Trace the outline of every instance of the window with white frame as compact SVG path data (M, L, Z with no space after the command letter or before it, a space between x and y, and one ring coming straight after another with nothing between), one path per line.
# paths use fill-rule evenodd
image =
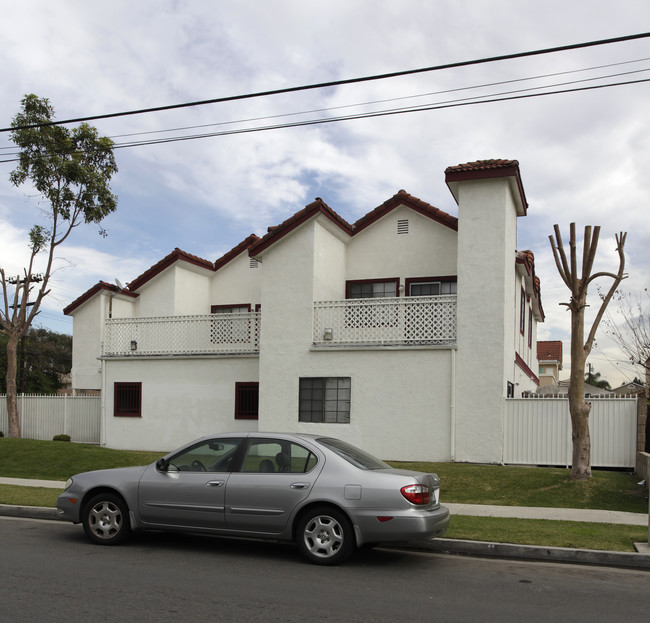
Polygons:
M398 297L399 278L391 278L389 279L365 280L352 280L346 282L346 298L350 299Z
M305 377L299 379L299 422L350 423L351 378L347 377Z
M449 295L457 293L457 280L456 276L447 276L443 277L413 278L406 279L406 288L407 296L422 296Z

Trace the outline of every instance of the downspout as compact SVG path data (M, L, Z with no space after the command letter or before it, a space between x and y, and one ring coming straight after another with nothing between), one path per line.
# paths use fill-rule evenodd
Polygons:
M105 404L106 400L106 365L105 359L101 358L101 374L102 376L100 398L101 401L100 406L100 445L105 447L106 443L106 408Z
M450 458L451 462L455 462L455 442L456 420L456 385L455 354L456 350L452 347L451 352L451 389L450 393L451 397L450 406Z

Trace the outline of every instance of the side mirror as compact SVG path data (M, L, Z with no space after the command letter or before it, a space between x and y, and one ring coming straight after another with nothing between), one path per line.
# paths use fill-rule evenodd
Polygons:
M167 460L163 458L161 458L156 461L155 465L157 470L160 471L167 471L168 467L169 464Z

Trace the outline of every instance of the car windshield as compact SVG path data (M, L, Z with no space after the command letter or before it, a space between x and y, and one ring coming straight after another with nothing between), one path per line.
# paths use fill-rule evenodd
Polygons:
M358 468L369 470L391 468L389 465L366 452L352 445L337 439L329 438L320 438L316 441L328 448Z

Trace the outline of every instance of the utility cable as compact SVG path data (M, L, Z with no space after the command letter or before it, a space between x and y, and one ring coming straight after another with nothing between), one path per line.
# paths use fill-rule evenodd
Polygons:
M224 97L142 109L75 118L38 124L4 128L0 128L0 132L7 132L35 127L41 127L134 115L234 101L263 97L309 90L319 89L406 76L442 70L516 59L591 47L631 41L650 37L650 32L624 36L536 50L457 62L422 68L319 83Z

